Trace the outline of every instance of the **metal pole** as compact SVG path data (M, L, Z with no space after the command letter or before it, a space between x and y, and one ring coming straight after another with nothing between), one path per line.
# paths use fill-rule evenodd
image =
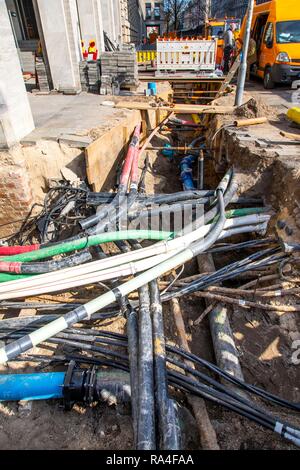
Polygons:
M235 100L235 106L239 106L242 104L247 68L247 58L250 38L252 18L253 16L254 0L250 0L249 3L247 18L245 34L244 35L243 40L242 61L239 70L237 86Z

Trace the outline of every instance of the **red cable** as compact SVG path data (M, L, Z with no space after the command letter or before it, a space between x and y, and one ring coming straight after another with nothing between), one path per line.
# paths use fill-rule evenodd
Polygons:
M22 263L20 262L0 262L0 272L4 272L17 273L21 273L21 267Z
M40 244L32 244L34 245L20 246L1 246L0 249L0 256L7 256L20 254L33 251L40 249Z
M136 149L138 149L139 143L141 124L140 122L135 128L135 130L130 144L128 150L123 167L120 179L120 185L121 189L126 190L127 188L130 175L132 168L133 162L136 157Z

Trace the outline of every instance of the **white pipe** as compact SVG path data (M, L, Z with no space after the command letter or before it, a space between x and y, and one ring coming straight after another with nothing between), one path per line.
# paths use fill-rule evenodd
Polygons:
M118 255L105 259L89 263L76 267L65 268L59 271L39 275L25 279L7 282L0 284L0 293L6 293L9 291L28 288L35 286L42 286L52 282L64 284L66 279L81 277L88 273L103 271L117 266L120 270L127 267L126 262L131 264L135 261L160 254L165 254L182 250L187 247L193 242L202 238L210 231L212 225L205 225L188 234L172 240L159 242L149 247L131 252ZM266 214L254 214L241 217L234 218L226 220L224 228L225 229L264 222L270 220L270 215ZM59 285L59 291L65 289Z
M45 284L30 286L22 286L13 290L0 294L0 300L6 300L37 295L59 291L82 286L120 277L129 276L145 270L160 263L165 261L181 251L179 250L175 251L173 250L167 254L160 255L134 263L128 263L124 265L105 270L94 272L88 272L83 275L79 275L75 273L73 277L69 278L65 281L58 285L56 280L52 280ZM247 225L222 231L219 237L221 239L240 233L246 233L256 231L262 232L266 227L266 222L256 225ZM211 226L206 226L207 234Z
M134 278L93 300L81 307L70 312L64 316L21 338L0 349L0 364L5 363L10 359L17 357L20 353L28 350L70 326L78 321L91 318L93 314L111 304L120 296L125 296L170 271L192 259L195 255L206 250L210 246L218 239L224 227L225 222L223 213L223 217L215 224L214 228L202 242L199 242L189 248L185 249L163 262L151 268ZM224 202L221 198L221 193L218 193L220 204L224 206Z
M107 277L101 277L101 280L110 279L109 272L118 274L115 270L111 271L111 267L117 267L121 274L122 269L127 269L126 274L132 274L132 270L136 272L143 269L136 268L129 258L130 252L123 255L118 255L109 259L100 260L77 267L68 268L55 272L32 277L23 280L11 281L0 285L0 292L7 294L8 292L20 290L24 291L38 286L43 287L52 283L59 284L59 290L64 290L66 285L66 278L68 282L72 279L84 279L85 275L98 272L104 270L103 274L107 274ZM141 259L146 250L146 255L157 255L161 253L174 253L175 244L178 252L179 248L183 249L184 245L178 243L179 239L168 242L160 242L150 247L132 253L138 253L138 259ZM263 214L259 216L255 215L226 220L225 229L251 223L264 221L269 219L268 215ZM211 226L207 225L198 229L192 233L180 238L189 238L191 242L200 239L207 234ZM122 265L122 261L126 261L130 261L130 265L126 264ZM151 261L156 264L155 258ZM128 272L128 266L131 269Z

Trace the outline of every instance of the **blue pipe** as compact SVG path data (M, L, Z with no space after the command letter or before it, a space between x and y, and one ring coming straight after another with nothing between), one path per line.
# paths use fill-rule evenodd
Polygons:
M63 397L63 387L65 376L65 372L57 372L53 373L20 374L0 375L0 401L18 401L22 400L26 401L37 400L58 399Z
M194 164L196 160L196 156L192 155L188 155L182 159L180 164L181 174L181 180L183 184L183 189L186 190L192 190L196 189L193 178L192 172L193 164Z

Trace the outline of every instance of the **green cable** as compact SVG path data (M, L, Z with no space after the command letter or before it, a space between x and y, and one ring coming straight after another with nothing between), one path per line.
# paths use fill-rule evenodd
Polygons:
M241 208L229 210L225 212L226 219L236 218L239 217L256 214L263 213L264 213L268 211L268 209L264 207L256 207L254 208ZM218 218L219 217L215 217L210 223L215 222Z
M47 247L34 251L17 255L0 258L1 261L24 262L28 262L40 260L52 257L61 254L68 253L72 251L78 250L101 244L122 240L166 240L175 237L173 232L154 231L148 230L130 230L128 231L124 231L105 233L82 238L74 241L66 242L52 246ZM225 214L227 219L266 212L266 208L262 207L258 207L254 208L244 208L228 210ZM32 277L32 275L19 275L2 273L4 274L0 274L0 283L4 282ZM213 221L217 220L216 217Z
M16 262L28 262L40 260L77 250L85 249L86 248L97 245L122 240L155 240L159 241L174 238L174 232L143 230L130 230L128 231L123 231L99 234L51 246L13 256L9 256L1 258L1 261ZM4 274L0 274L0 282L5 282L13 280L23 279L32 276L30 275L19 275L2 273Z
M24 279L27 278L32 277L36 274L27 274L22 275L12 274L0 273L0 283L16 280Z

